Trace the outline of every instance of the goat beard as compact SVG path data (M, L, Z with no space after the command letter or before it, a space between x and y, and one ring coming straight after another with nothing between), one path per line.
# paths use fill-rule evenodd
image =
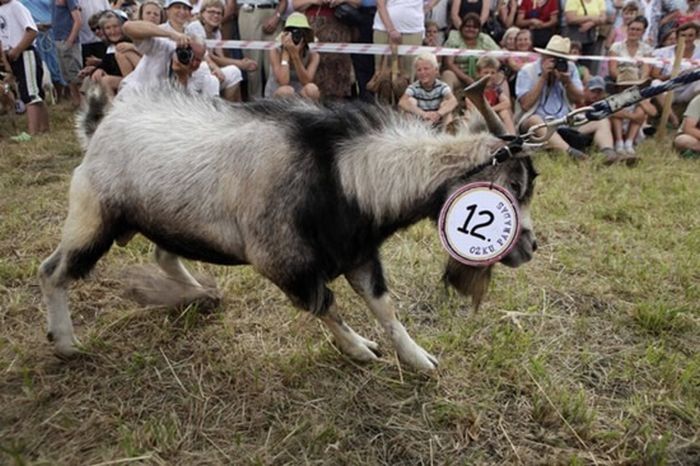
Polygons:
M467 266L449 257L443 276L443 281L453 287L461 294L466 297L471 297L473 307L475 311L479 309L480 305L488 290L492 274L492 270L493 266L481 267Z

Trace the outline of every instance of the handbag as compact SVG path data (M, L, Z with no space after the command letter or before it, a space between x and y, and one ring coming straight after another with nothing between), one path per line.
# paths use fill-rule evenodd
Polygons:
M598 28L594 27L584 32L580 31L580 25L567 25L563 30L565 37L568 37L571 41L575 41L585 45L595 43L598 37ZM584 11L584 15L588 15L587 10L585 4L583 0L579 0Z
M410 79L399 69L398 62L398 55L396 45L392 44L391 48L393 53L389 56L386 55L382 56L380 65L366 85L366 89L375 94L375 99L378 103L382 103L392 105L397 103L410 83Z
M505 28L499 19L491 15L490 14L489 18L483 26L483 32L492 37L496 43L500 43L501 40L506 30Z
M363 20L363 16L357 8L347 3L343 3L334 8L334 15L337 20L347 25L352 26L359 26Z

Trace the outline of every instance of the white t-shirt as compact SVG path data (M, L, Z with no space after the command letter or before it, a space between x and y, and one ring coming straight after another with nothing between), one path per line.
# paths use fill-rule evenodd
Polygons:
M2 43L3 50L7 51L15 47L21 40L27 29L38 31L37 27L28 9L17 0L13 0L6 4L0 5L0 40Z
M176 47L176 43L170 39L159 37L145 39L136 43L137 50L142 53L142 57L134 70L122 80L120 92L143 87L158 86L170 79L170 66L173 53ZM208 66L203 62L204 70L202 66L190 76L187 87L189 91L213 97L218 95L218 85L212 85Z
M655 57L667 60L667 61L662 68L662 75L670 75L673 67L673 63L675 55L675 46L673 45L657 49L653 52ZM691 58L692 60L696 60L700 59L700 47L697 41L696 43L694 52ZM680 72L694 67L696 65L689 64L686 60L681 63Z
M88 23L89 18L95 14L106 10L110 10L111 8L107 0L78 0L82 20L79 35L79 43L84 44L93 43L102 41L92 32Z
M423 0L387 0L386 5L387 11L395 28L402 34L424 33L424 13ZM376 12L374 19L373 29L380 31L388 31L383 23L378 12Z

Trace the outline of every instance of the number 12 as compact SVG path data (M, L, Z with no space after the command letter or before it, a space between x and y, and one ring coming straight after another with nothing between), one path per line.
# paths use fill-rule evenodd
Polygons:
M494 220L494 216L492 212L488 210L483 210L478 212L479 217L480 216L484 215L488 217L486 221L479 224L475 225L471 232L469 231L468 226L473 217L476 210L477 206L476 204L472 204L465 208L469 213L464 223L461 227L456 230L467 235L471 234L473 236L482 240L486 240L486 237L476 231L482 228L489 226Z

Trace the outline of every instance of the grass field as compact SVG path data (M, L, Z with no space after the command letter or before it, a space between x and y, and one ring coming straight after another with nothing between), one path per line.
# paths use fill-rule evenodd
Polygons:
M360 366L340 355L317 320L294 309L280 291L248 267L230 268L191 264L193 270L213 275L226 298L215 312L203 315L195 307L177 311L140 307L123 297L124 270L150 261L151 245L140 236L126 248L114 248L98 265L90 277L72 287L71 302L76 331L90 355L66 363L55 358L45 336L45 319L36 278L37 266L57 245L65 212L70 174L81 158L69 111L52 107L52 133L21 144L0 140L0 464L437 464L673 464L700 464L700 162L680 159L670 151L668 141L648 141L641 147L642 163L635 168L605 167L595 160L577 164L558 156L540 155L533 218L540 248L532 262L516 270L498 266L491 290L479 312L439 283L445 258L434 226L426 221L393 237L382 250L390 287L406 327L419 343L440 359L439 372L428 377L399 366L381 330L342 279L332 285L345 318L359 333L381 343L385 355L380 363ZM9 125L2 119L0 134L8 135Z

